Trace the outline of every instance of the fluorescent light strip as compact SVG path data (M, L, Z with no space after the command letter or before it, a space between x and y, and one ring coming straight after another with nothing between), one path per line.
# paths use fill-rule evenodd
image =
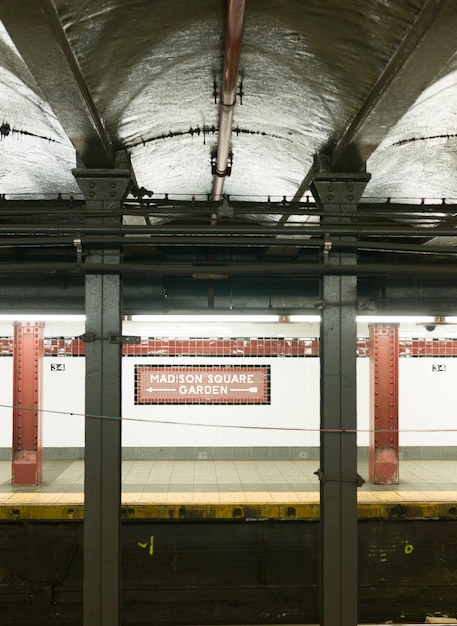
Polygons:
M290 315L288 316L287 317L287 321L294 323L306 322L311 323L319 323L321 319L319 315Z
M235 314L227 315L221 315L213 314L209 315L201 314L172 314L168 315L131 315L127 321L138 322L165 323L184 322L252 322L256 323L260 322L273 323L281 322L302 323L319 323L321 319L319 315L300 315L296 314L288 315L247 314L239 315ZM377 323L381 324L396 323L421 324L428 323L433 324L436 317L430 316L415 316L387 315L383 316L375 315L358 315L356 319L358 323ZM457 318L446 318L446 321L454 320L457 324Z
M428 323L432 324L436 318L431 316L412 316L390 315L383 316L375 315L361 315L356 318L357 322L366 323L377 323L381 324L398 323L413 323L419 324Z
M252 322L275 323L280 320L280 315L259 315L255 314L251 315L224 315L210 314L212 315L187 314L179 315L172 314L168 315L130 315L127 321L138 322L165 323L188 322Z
M135 315L129 316L124 321L159 323L191 322L196 323L216 322L275 323L281 322L300 323L320 323L320 315L310 315L251 314L173 314L167 315L161 314L159 315ZM0 322L15 321L74 322L82 322L86 321L86 316L79 314L30 314L15 313L11 314L0 314ZM357 315L356 320L360 323L371 323L386 324L390 323L427 324L432 324L436 322L436 317L432 316L372 315ZM457 317L448 316L443 319L447 324L457 324Z
M0 314L0 322L5 321L36 322L40 321L57 322L84 322L87 316L83 315L75 315L71 314L67 315L53 314L25 314L17 313L15 314Z

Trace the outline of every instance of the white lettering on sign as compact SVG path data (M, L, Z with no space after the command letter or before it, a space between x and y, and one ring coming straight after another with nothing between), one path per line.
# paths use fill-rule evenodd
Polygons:
M182 395L215 395L228 394L228 387L221 385L196 385L198 386L191 385L187 386L183 385L178 388L178 392Z
M185 383L192 384L203 384L203 374L185 373L187 374L161 373L150 374L150 383L163 384ZM221 374L213 374L209 373L207 376L207 380L210 384L214 383L235 384L235 383L250 384L254 383L254 374L225 373Z
M168 374L150 374L150 382L159 384L188 383L190 384L195 383L203 383L203 374L174 374L170 373Z
M225 373L223 374L208 374L208 382L212 383L213 381L217 383L229 383L227 384L241 383L246 384L254 382L254 374L249 374Z

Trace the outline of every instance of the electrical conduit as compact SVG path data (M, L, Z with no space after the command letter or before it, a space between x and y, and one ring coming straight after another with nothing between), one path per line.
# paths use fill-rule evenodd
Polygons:
M236 99L238 72L244 26L246 6L246 0L227 0L227 16L223 74L218 141L215 172L213 184L213 201L221 200L227 169L231 140L232 124Z

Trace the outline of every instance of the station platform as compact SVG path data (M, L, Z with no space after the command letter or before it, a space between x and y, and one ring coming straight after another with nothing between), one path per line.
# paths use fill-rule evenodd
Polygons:
M319 481L314 473L318 468L318 461L303 460L289 461L191 461L125 460L122 467L122 517L129 519L239 519L247 518L296 519L317 519L319 515ZM367 482L358 490L358 518L457 519L457 460L423 461L400 461L400 481L398 485L381 486L368 483L368 464L359 461L358 472ZM34 487L12 487L11 482L11 463L6 461L0 462L0 520L29 519L42 520L81 520L84 516L84 461L57 460L44 462L42 485Z

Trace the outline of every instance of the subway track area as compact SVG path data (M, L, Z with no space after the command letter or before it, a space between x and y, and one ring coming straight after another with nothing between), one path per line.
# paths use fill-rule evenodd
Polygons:
M319 461L123 461L122 532L122 623L127 625L172 624L265 624L319 623L319 482L315 474ZM365 483L358 491L359 530L358 534L359 622L421 623L427 614L442 613L454 616L457 610L457 461L400 461L400 485L378 486ZM1 624L82 624L84 469L83 461L44 461L44 482L38 487L11 487L10 462L0 462L0 603ZM367 463L359 463L358 472L366 479L368 475Z

